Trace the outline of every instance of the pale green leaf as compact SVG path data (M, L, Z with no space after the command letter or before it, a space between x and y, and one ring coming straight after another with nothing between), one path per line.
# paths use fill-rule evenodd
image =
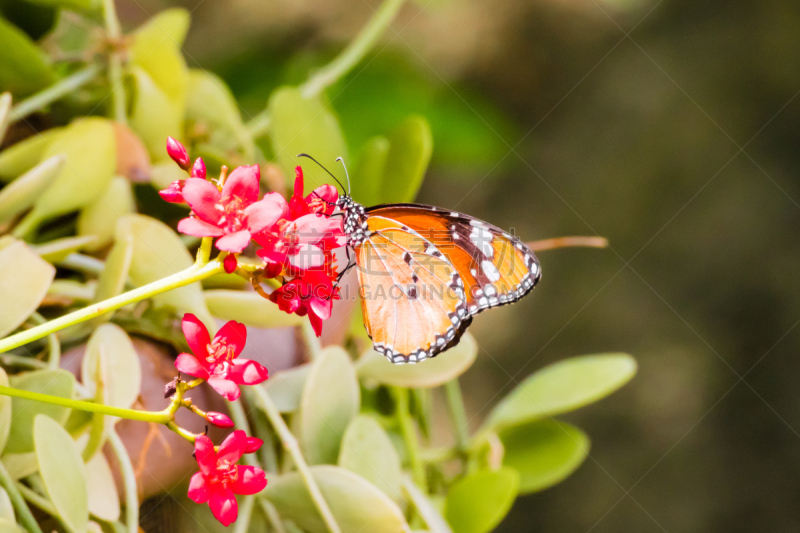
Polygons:
M338 465L354 472L373 484L398 503L402 499L401 494L402 471L400 458L387 433L377 421L366 415L359 415L351 421L344 435L339 456Z
M580 466L589 453L590 443L588 436L578 428L565 423L553 420L542 420L537 422L515 426L502 430L499 435L504 447L503 465L515 469L520 475L520 493L524 494L543 490L562 481Z
M9 496L5 489L0 488L0 518L14 522L16 520L15 516L15 512Z
M421 185L432 154L433 140L429 124L425 118L420 116L411 116L391 132L388 138L390 148L386 159L380 199L381 203L409 202L414 199Z
M81 236L93 236L97 239L86 249L97 250L109 244L113 239L117 220L122 216L136 212L136 206L132 188L130 181L124 177L118 176L113 178L111 182L99 199L82 210L77 221L77 233Z
M60 137L65 128L53 128L28 138L10 147L0 151L0 182L9 182L19 177L32 169L41 162L54 140Z
M296 411L299 407L305 383L311 368L311 364L305 364L283 371L278 372L270 376L268 380L262 385L279 411L283 413L290 413Z
M31 451L22 453L5 453L2 457L2 462L4 466L13 480L18 480L30 476L38 471L38 464L35 452Z
M54 77L45 55L25 33L5 19L0 17L0 50L2 50L3 57L0 63L0 91L9 91L17 95L24 95L35 91L48 85L53 82Z
M433 503L413 482L410 477L406 476L403 481L403 488L414 507L422 518L426 525L435 533L452 533L452 530L440 512Z
M12 422L12 398L7 396L0 396L0 454L2 453L8 440ZM0 368L0 385L5 386L9 386L9 379L4 369Z
M89 515L86 472L83 461L75 444L67 431L57 422L45 415L39 415L35 417L34 428L35 449L41 476L49 497L63 522L72 533L83 533L87 530Z
M359 377L365 380L375 383L410 388L429 388L439 386L461 375L473 364L477 355L477 346L473 337L468 333L464 333L459 344L434 358L429 359L417 364L399 365L392 364L381 354L371 349L359 359L357 365Z
M304 98L298 89L285 87L276 90L270 99L268 107L272 121L270 138L274 152L285 176L289 179L295 175L294 169L298 165L302 165L304 171L306 194L315 188L326 183L337 186L327 173L309 160L295 157L300 153L307 153L329 169L342 183L346 183L345 174L340 164L335 162L336 157L343 157L347 162L347 150L340 126L329 105L324 104L319 98Z
M103 403L114 407L125 408L131 407L136 401L141 389L142 373L138 355L131 340L123 329L113 324L104 324L97 328L89 339L85 356L82 362L81 371L82 382L90 395L95 396L97 386L96 381L98 376L102 374L103 384Z
M55 268L41 258L23 242L15 241L0 250L0 302L2 302L2 312L0 312L0 337L5 337L19 326L35 311L46 294L55 276Z
M502 468L496 471L479 471L468 475L452 485L446 497L445 516L454 533L487 533L495 528L502 520L510 509L516 497L519 484L519 475L511 468Z
M53 419L59 424L65 423L69 415L70 409L65 407L19 398L12 398L12 411L13 417L9 436L4 453L20 453L33 451L33 432L34 420L38 414L43 414ZM42 369L12 376L10 380L11 386L19 389L66 398L72 398L75 381L74 377L70 372L63 370Z
M390 142L385 136L377 136L368 140L361 149L357 163L351 174L351 184L358 197L359 202L366 206L382 203L381 191L390 149Z
M182 138L182 131L183 107L176 104L167 95L155 82L146 71L140 68L133 68L132 75L135 87L135 93L132 111L130 117L130 126L144 143L154 161L168 159L165 144L168 135L178 139Z
M309 464L333 464L337 462L342 437L350 421L357 415L360 404L360 390L354 366L347 353L341 347L327 347L312 364L304 386L299 409L293 421L296 425L299 441Z
M605 397L620 388L632 378L636 371L637 366L635 360L627 354L602 354L571 358L548 366L531 375L518 386L495 407L488 418L487 425L496 429L557 415L577 409Z
M96 237L92 236L81 236L77 237L67 237L51 241L33 246L34 251L43 259L51 263L57 263L64 260L68 255L91 246L96 241Z
M0 533L26 533L23 529L14 522L8 519L4 518L0 518Z
M31 207L43 192L54 180L61 171L65 161L57 155L46 160L13 181L0 191L0 225L8 222Z
M86 470L88 494L88 508L92 515L105 521L117 521L120 516L120 501L112 471L103 453L96 453L86 464Z
M188 31L190 20L190 12L181 8L173 8L161 12L147 22L133 34L133 43L130 49L131 63L136 67L143 69L168 98L182 110L184 105L188 80L188 69L180 49Z
M253 291L244 291L221 289L204 291L205 301L212 315L223 320L235 320L249 326L260 328L275 328L295 326L299 325L306 319L295 314L290 314L283 311L276 304Z
M116 239L113 246L106 259L104 268L99 277L95 298L96 302L103 301L122 293L127 279L134 252L134 237L131 231L116 231ZM101 323L110 319L113 313L108 313L98 318L96 323Z
M343 468L332 466L313 466L311 472L343 533L360 532L400 533L406 531L407 525L400 509L392 500L373 485L357 475ZM309 496L308 490L299 473L291 473L277 477L271 477L266 488L262 493L276 508L281 517L291 520L309 533L327 533L327 529Z

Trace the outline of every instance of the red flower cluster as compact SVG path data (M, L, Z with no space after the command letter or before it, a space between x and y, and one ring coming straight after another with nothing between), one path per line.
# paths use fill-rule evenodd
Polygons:
M262 443L260 439L249 437L241 430L236 430L229 435L216 450L211 439L204 435L197 436L195 442L195 456L200 470L191 477L188 493L189 498L198 504L208 503L213 515L226 527L238 518L238 505L235 494L248 495L256 494L265 488L267 483L264 471L257 467L236 464L245 453L252 453L259 449Z
M262 248L256 253L264 260L264 272L270 277L283 276L284 285L270 294L270 299L286 312L308 317L317 335L321 335L323 321L331 316L332 300L340 298L335 286L336 272L332 250L345 244L341 220L331 218L338 199L338 191L331 185L322 185L304 197L303 169L297 166L294 192L288 202L278 193L267 193L259 200L260 169L257 165L237 167L228 176L224 167L219 180L207 180L205 164L198 158L193 165L189 179L176 181L160 193L165 200L176 203L187 203L192 211L190 216L180 221L178 228L179 232L198 237L217 237L216 247L227 254L224 259L225 270L232 273L238 266L236 257L253 241ZM176 163L188 171L190 159L184 146L169 137L167 151Z

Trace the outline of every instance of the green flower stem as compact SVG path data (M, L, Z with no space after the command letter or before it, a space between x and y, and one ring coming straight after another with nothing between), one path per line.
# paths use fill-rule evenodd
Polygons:
M130 457L115 429L112 426L109 430L109 443L111 444L112 450L119 464L123 480L125 497L125 510L126 516L125 521L128 532L135 532L139 530L139 511L138 492L135 473Z
M229 409L236 429L244 430L247 435L252 435L251 429L247 419L247 417L243 407L241 398L228 403ZM244 457L244 461L247 465L254 466L258 466L257 461L253 454L246 454Z
M109 415L127 419L147 422L162 423L166 423L170 421L173 415L168 409L158 412L119 408L102 404L65 398L4 386L0 386L0 395L15 397L91 412Z
M96 258L78 253L71 253L62 260L56 263L58 266L81 272L98 276L100 275L105 267L105 262Z
M392 387L392 392L395 399L396 407L396 416L406 447L414 481L422 490L427 490L427 482L425 472L425 468L420 456L418 440L413 423L409 407L409 390L397 387Z
M368 22L344 50L330 63L318 71L301 87L302 95L307 98L312 98L317 96L344 76L361 61L372 48L380 37L388 27L403 4L405 0L385 0Z
M311 473L296 439L286 424L277 408L263 387L257 386L253 388L271 424L279 436L284 447L293 459L314 503L330 533L341 533L341 529L327 503Z
M16 514L17 519L21 524L26 529L31 533L42 533L41 529L32 514L19 490L3 464L0 461L0 485L6 490Z
M35 491L19 482L15 483L17 489L24 498L26 500L31 504L55 518L60 518L58 513L51 501L50 501Z
M0 354L41 338L65 328L97 317L106 313L170 290L191 284L223 271L223 265L218 261L203 264L199 261L192 266L182 271L162 279L58 318L41 325L0 340Z
M445 384L445 392L452 422L456 435L458 448L460 452L465 452L469 445L469 426L458 377Z
M268 522L274 531L276 533L287 533L284 527L276 508L274 506L267 498L261 497L258 501L266 517Z
M103 0L104 20L108 37L112 40L109 56L108 74L111 92L113 115L114 120L123 124L127 124L126 107L126 97L122 71L122 58L121 54L117 48L122 35L120 24L117 15L114 0Z
M39 110L73 92L84 85L96 78L102 69L97 65L90 65L85 68L75 72L45 89L22 101L12 108L8 116L9 123L15 122Z

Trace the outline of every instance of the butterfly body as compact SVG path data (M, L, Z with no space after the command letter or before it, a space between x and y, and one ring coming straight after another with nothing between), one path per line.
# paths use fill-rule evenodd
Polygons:
M532 251L517 238L487 223L466 215L419 204L388 204L365 208L346 194L339 198L338 206L344 216L343 229L349 246L355 253L365 326L376 351L384 354L393 363L418 363L456 345L476 314L486 309L515 302L528 293L541 277L539 263Z

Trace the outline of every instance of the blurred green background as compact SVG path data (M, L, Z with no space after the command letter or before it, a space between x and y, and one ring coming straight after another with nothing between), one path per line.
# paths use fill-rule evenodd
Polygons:
M495 401L536 368L568 356L605 351L625 351L637 356L641 370L632 383L600 405L569 416L593 438L591 458L567 481L547 491L519 499L499 531L682 531L795 531L800 529L800 395L799 391L800 287L793 277L800 265L796 234L800 218L800 97L800 3L791 0L731 1L694 0L423 0L406 5L374 53L328 93L343 125L349 146L359 146L371 135L385 132L413 111L429 117L434 135L434 159L418 201L470 213L532 240L564 235L603 235L612 243L608 250L560 250L541 253L544 279L530 299L480 316L472 329L481 349L479 361L462 379L469 410L477 422ZM138 25L166 6L181 5L194 13L185 51L190 66L207 68L225 78L242 104L244 120L256 115L275 86L302 80L309 67L326 63L377 9L377 1L198 1L120 0L118 10L126 28Z

